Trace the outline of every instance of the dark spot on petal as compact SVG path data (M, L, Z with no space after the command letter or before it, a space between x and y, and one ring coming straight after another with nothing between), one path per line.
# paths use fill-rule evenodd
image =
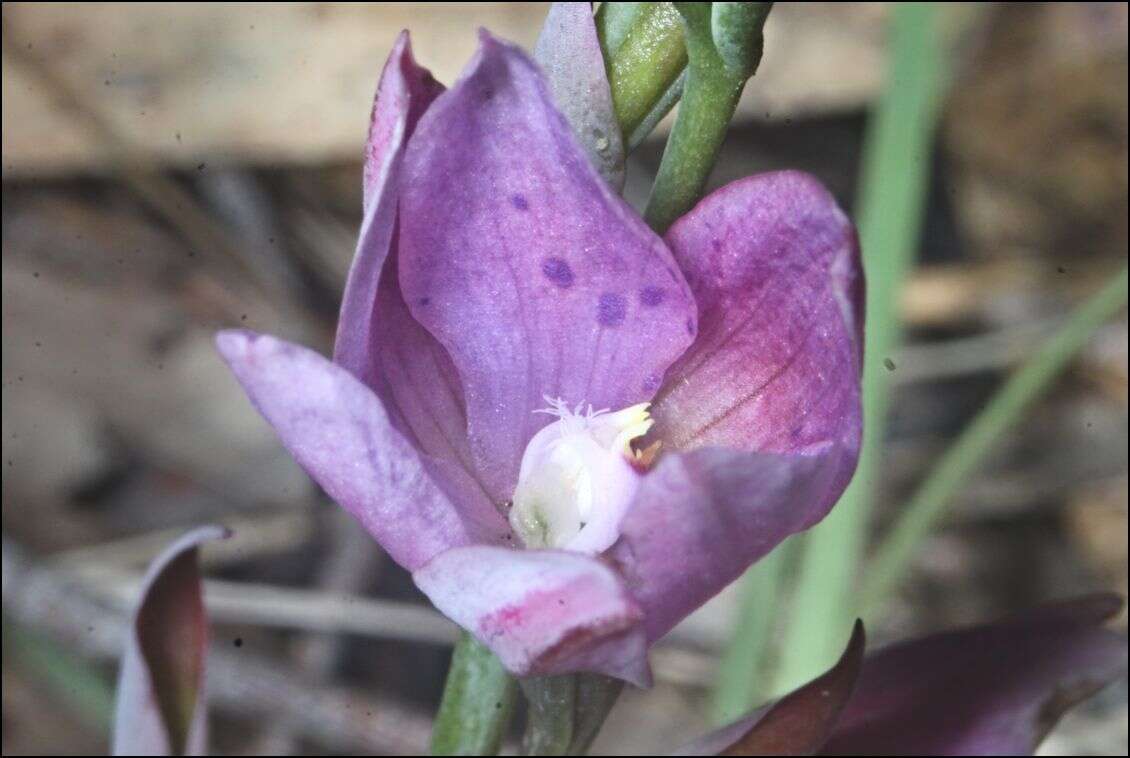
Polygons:
M894 371L896 368L896 364L891 358L887 357L883 361L885 368L889 371Z
M695 325L693 319L688 318L685 323L687 333L693 335L695 332Z
M623 295L616 293L603 293L599 298L597 310L597 322L603 326L616 327L623 323L626 317L627 309L627 303Z
M243 646L243 642L242 638L238 637L236 637L233 641L233 645L238 648Z
M720 239L712 239L711 243L712 247L715 252L720 252L722 245Z
M423 306L428 306L430 303L430 297L424 297L418 298L418 305Z
M524 196L520 194L515 194L510 197L510 201L514 208L523 211L528 210L529 206L528 202Z
M642 387L644 392L649 394L655 392L661 386L661 377L654 374L649 374L644 380Z
M662 303L665 297L665 292L663 288L652 285L644 287L640 292L639 297L641 304L651 307L657 306Z
M550 257L543 260L542 265L542 271L546 278L559 287L565 289L571 287L574 281L574 274L569 264L563 259L556 257Z

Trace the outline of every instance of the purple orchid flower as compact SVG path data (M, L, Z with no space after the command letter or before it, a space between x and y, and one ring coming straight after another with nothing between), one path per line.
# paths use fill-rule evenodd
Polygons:
M862 625L858 625L842 658L831 670L782 699L685 746L677 755L1030 755L1066 711L1126 672L1126 639L1101 626L1123 606L1119 597L1103 595L1055 603L998 622L896 644L864 657Z
M514 675L596 671L644 686L650 681L646 648L789 535L814 525L828 512L853 474L859 450L862 279L855 229L819 182L795 171L752 176L711 193L660 239L608 185L562 114L540 69L524 52L483 32L479 51L460 80L447 91L413 60L406 32L399 38L385 67L372 116L364 173L364 219L341 310L333 363L302 347L241 330L219 333L217 346L250 397L300 464L377 539L439 609L491 648ZM594 38L577 48L578 66L604 67Z

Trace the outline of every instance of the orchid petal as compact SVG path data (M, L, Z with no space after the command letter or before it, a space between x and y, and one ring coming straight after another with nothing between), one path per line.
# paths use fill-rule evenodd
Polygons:
M401 293L397 279L398 262L394 251L382 276L373 327L374 355L379 361L381 374L372 387L390 412L398 427L418 450L439 460L464 483L458 489L459 499L467 501L471 509L484 511L496 507L476 472L467 437L467 425L461 381L448 353L411 315Z
M667 237L700 305L700 337L674 368L652 409L658 435L669 449L692 451L666 456L645 480L622 526L623 539L614 549L624 564L629 586L646 610L649 637L656 639L788 536L815 524L831 509L855 471L860 441L861 278L854 229L825 190L809 176L783 171L735 182L712 194L672 227Z
M574 134L585 149L591 161L612 188L618 192L623 188L625 176L625 154L620 128L614 112L611 90L590 2L556 2L551 6L534 49L534 58L542 68L556 105L569 122Z
M428 455L471 469L463 402L458 376L446 352L432 336L411 317L400 293L396 265L396 217L403 151L418 121L443 88L428 71L415 63L406 31L397 40L384 69L373 107L364 170L364 217L358 244L344 293L333 360L353 373L379 396L397 429ZM472 479L463 496L487 499L480 486Z
M443 88L427 70L417 65L413 59L408 32L402 32L395 43L383 70L372 110L363 171L363 198L364 218L357 251L351 267L343 299L334 353L334 360L368 383L372 383L375 367L372 352L376 343L372 331L379 281L391 245L395 222L400 165L404 147L419 118Z
M484 541L498 541L510 532L502 516L489 507L476 508L451 496L463 487L449 479L450 469L424 457L393 427L379 399L351 373L310 350L264 335L234 330L217 334L217 347L259 411L270 423L294 458L334 500L356 517L398 563L413 571L447 548Z
M862 280L857 239L852 225L818 181L798 172L777 172L739 180L711 194L670 229L666 237L699 305L699 337L669 374L669 380L652 409L664 444L677 449L714 445L769 452L805 452L829 442L857 452L861 429L860 375L862 340ZM850 479L857 460L854 452L836 461L842 467L831 495L834 499Z
M204 542L227 537L229 533L223 527L210 526L194 529L171 544L150 565L142 584L140 600L130 628L120 671L113 735L113 755L202 755L206 753L207 715L203 699L206 656L210 634L202 598L196 548Z
M852 454L832 444L806 455L743 452L718 447L664 455L655 469L644 477L634 502L621 524L621 538L608 553L623 575L628 587L645 612L648 639L654 641L733 580L786 537L810 526L827 512L824 506L844 458Z
M403 148L420 118L436 97L444 91L443 85L436 81L429 70L418 65L413 57L409 33L405 30L398 35L384 68L372 108L363 171L363 207L367 210L377 203L387 199L390 181Z
M1030 755L1065 710L1126 672L1126 638L1101 628L1102 621L1118 611L1122 602L1113 596L1099 596L1047 606L997 623L932 636L891 646L868 657L854 693L824 753L835 755Z
M474 546L448 550L412 574L415 582L439 610L476 636L516 675L545 675L582 671L607 674L645 687L650 681L644 634L639 626L641 613L614 571L596 559L566 551L526 551L484 546Z
M525 443L548 421L533 412L545 405L544 396L616 410L650 398L660 384L665 370L684 350L695 333L695 305L666 246L600 178L555 107L539 71L523 52L484 33L478 54L461 81L438 98L421 120L406 153L400 211L400 284L411 313L448 350L461 378L467 408L468 436L478 471L497 502L512 495Z

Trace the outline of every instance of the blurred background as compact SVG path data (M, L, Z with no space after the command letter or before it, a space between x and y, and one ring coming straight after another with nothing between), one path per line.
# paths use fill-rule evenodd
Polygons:
M360 158L375 81L397 31L410 27L417 59L450 84L473 52L477 26L531 47L545 13L544 4L3 4L3 753L105 752L116 660L141 571L161 546L190 525L218 521L235 528L235 538L204 550L215 652L209 669L215 750L224 753L416 753L424 749L455 633L366 535L312 486L251 407L214 352L210 337L217 328L242 325L329 350L360 215ZM923 230L898 303L905 343L886 357L891 410L871 528L881 530L941 453L1008 374L1127 259L1127 5L1083 4L947 4L941 13L946 86L930 160ZM1127 591L1127 324L1125 312L1104 327L963 485L871 634L874 643L985 620L1047 600L1100 590ZM889 7L880 3L778 4L767 23L765 61L748 88L711 183L716 186L756 171L791 166L815 173L852 209L869 109L884 92ZM711 686L738 610L728 590L677 629L654 653L657 687L622 698L596 751L639 752L665 749L706 727ZM1070 715L1043 750L1049 753L1127 753L1126 682L1122 681ZM661 156L663 129L630 158L628 198L639 207Z

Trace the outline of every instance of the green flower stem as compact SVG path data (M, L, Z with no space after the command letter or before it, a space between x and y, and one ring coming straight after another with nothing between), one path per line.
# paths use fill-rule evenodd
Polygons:
M640 6L629 9L619 9L611 7L630 4L603 3L597 15L597 27L604 50L614 108L624 136L631 136L648 117L679 77L687 63L687 53L684 41L684 24L670 2L632 4ZM630 11L630 26L626 23Z
M439 711L434 722L431 749L432 755L493 755L497 753L510 720L516 695L515 681L506 671L493 653L467 633L463 633L455 647Z
M523 748L526 755L584 755L599 732L607 716L623 689L623 682L603 675L583 673L581 674L526 678L521 681L521 687L528 703L528 713Z
M576 693L576 675L562 675L543 677L527 677L520 682L528 703L527 725L523 742L523 753L533 756L555 756L568 755L573 741L575 726Z
M623 681L599 674L584 673L577 675L574 733L569 751L570 755L581 755L585 754L598 734L624 687Z
M677 9L685 21L688 63L682 101L643 217L659 233L665 232L672 222L692 207L700 198L747 79L746 71L729 68L716 49L711 30L711 6L705 3L676 3ZM756 43L749 46L759 48L761 29L758 25ZM761 22L768 13L768 4L757 4L766 7Z
M878 549L867 573L863 591L864 612L874 612L905 575L918 549L952 497L978 468L1002 433L1018 420L1029 404L1048 388L1101 325L1126 305L1128 290L1128 271L1125 265L1117 276L1078 308L1063 327L1046 342L994 395L943 456L910 500Z

